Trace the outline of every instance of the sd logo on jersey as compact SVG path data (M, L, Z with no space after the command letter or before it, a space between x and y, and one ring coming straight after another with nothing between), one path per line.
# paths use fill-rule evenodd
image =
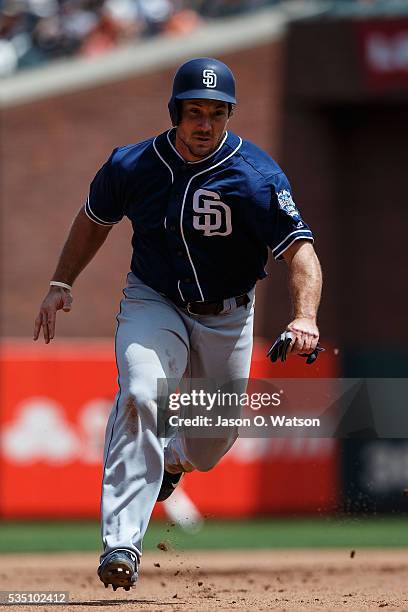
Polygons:
M204 236L226 236L232 233L231 215L231 211L230 207L221 201L220 196L216 193L202 189L198 189L193 196L193 209L196 214L193 217L193 228L204 232Z

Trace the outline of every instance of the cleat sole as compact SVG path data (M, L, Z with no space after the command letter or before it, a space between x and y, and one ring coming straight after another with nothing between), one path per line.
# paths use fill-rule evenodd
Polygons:
M104 584L106 589L110 584L115 592L119 588L123 588L126 590L130 590L130 588L136 584L137 578L137 574L134 569L133 564L129 561L116 559L111 562L106 564L103 568L103 570L98 571L99 578Z

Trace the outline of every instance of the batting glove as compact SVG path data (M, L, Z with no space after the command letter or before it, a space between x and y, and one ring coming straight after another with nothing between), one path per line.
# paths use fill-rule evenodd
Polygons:
M287 357L288 350L293 340L295 339L293 334L289 331L285 331L279 336L267 353L267 358L268 356L273 364L279 359L283 362L285 362ZM300 357L306 357L306 364L310 365L316 360L320 352L326 351L325 349L318 344L315 349L312 353L308 354L299 354Z

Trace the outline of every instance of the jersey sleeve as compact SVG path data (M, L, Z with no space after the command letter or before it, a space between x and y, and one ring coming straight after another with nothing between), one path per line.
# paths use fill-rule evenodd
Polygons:
M275 259L279 260L283 258L283 253L296 241L301 239L304 240L314 241L313 235L311 229L303 219L292 197L292 191L288 180L284 173L280 172L270 179L270 224L267 231L267 242Z
M123 218L124 214L123 180L121 180L120 168L117 162L115 164L115 155L118 149L115 149L109 158L96 174L90 186L89 195L85 204L85 213L91 220L100 225L109 226L116 224Z

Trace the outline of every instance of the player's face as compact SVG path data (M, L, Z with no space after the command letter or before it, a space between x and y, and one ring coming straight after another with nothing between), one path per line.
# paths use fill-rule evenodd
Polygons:
M228 121L229 105L225 102L201 99L199 100L182 100L181 119L176 131L176 147L180 154L188 161L197 161L211 154L218 146L224 134Z

